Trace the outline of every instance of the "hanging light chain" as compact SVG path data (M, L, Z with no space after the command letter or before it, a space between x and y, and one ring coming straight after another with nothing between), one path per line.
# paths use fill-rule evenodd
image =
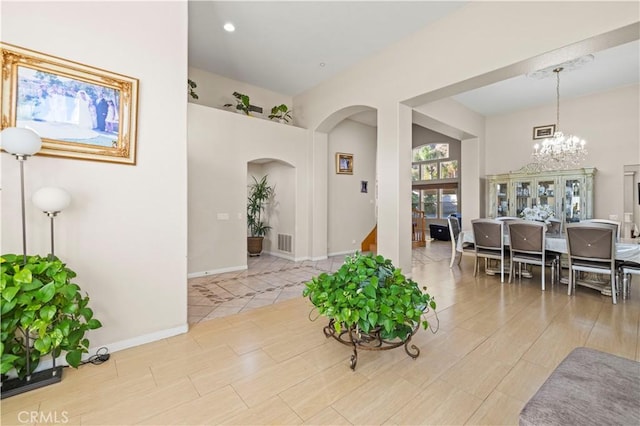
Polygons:
M556 86L557 102L557 106L556 127L556 132L560 131L560 73L563 69L563 67L558 67L553 70L556 74L556 78L557 82Z

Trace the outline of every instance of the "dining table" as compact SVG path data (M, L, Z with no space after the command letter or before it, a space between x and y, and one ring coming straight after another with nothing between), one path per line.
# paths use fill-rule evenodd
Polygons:
M640 238L623 238L616 241L616 252L615 257L617 261L631 262L636 263L640 266ZM555 253L568 254L567 245L566 234L562 233L547 233L545 236L545 250ZM586 276L576 280L577 284L600 290L603 295L611 296L611 289L607 281L602 281L597 274L587 274ZM458 252L463 252L463 244L468 243L475 243L473 231L469 230L459 232L460 234L456 248ZM510 243L509 235L505 233L504 238L504 245L508 246ZM560 282L567 284L569 278L560 276ZM531 274L522 273L524 278L531 278ZM488 269L489 274L495 274L496 270ZM568 263L563 263L562 266L568 267ZM560 273L563 268L558 268Z

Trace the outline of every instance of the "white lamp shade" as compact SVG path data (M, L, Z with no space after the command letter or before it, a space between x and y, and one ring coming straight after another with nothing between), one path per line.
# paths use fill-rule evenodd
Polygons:
M71 198L69 194L64 189L53 187L44 187L35 192L32 198L33 203L44 212L59 212L65 209L70 204Z
M32 155L36 153L41 149L42 141L39 135L32 130L26 128L8 127L0 132L0 146L7 152L11 154L24 155Z

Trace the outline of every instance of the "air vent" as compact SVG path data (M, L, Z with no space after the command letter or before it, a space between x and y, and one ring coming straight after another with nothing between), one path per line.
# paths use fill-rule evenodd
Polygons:
M292 242L293 236L289 234L278 234L278 245L277 247L279 251L287 252L288 253L292 253Z

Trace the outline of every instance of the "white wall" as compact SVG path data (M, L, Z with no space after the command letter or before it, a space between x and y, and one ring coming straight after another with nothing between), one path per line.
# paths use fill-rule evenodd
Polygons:
M295 168L295 185L288 185L281 182L286 173L277 173L273 176L278 198L288 205L295 199L295 218L294 243L296 259L308 258L309 240L309 199L306 168L309 134L306 130L266 120L257 119L228 111L197 105L190 103L188 107L188 128L189 138L188 161L189 183L189 253L188 268L191 276L230 270L245 269L247 264L246 245L247 230L246 226L247 162L259 159L277 159ZM264 164L261 169L270 175L276 170ZM218 219L218 214L228 215L228 219ZM279 225L276 231L288 229L283 225Z
M196 82L197 86L195 90L198 96L197 100L189 97L189 102L216 108L224 108L223 105L230 103L235 106L226 109L231 111L235 111L236 100L231 93L236 92L245 94L249 96L251 105L259 106L263 108L263 113L251 112L253 116L260 118L268 119L272 107L277 105L286 104L291 110L293 103L291 97L239 81L231 79L193 67L189 67L188 72L190 79ZM293 116L295 120L295 111L293 111Z
M104 345L114 350L185 331L187 327L186 251L187 247L186 173L186 97L184 86L187 76L187 2L2 2L2 41L133 77L139 78L138 145L136 166L36 156L26 162L26 195L29 199L35 190L43 186L61 186L71 194L72 204L56 220L56 254L78 273L77 284L91 296L90 305L104 326L88 334L93 349ZM4 152L0 155L2 167L2 252L21 252L18 162ZM49 253L49 226L47 218L27 200L28 253ZM98 30L98 24L110 29L105 31Z
M341 122L329 133L328 142L328 231L327 242L329 255L349 253L360 249L362 240L368 235L376 223L375 212L376 141L377 129L348 119ZM335 156L337 152L353 154L354 159L352 175L346 174L336 174L336 163ZM367 193L361 193L361 181L368 181Z
M623 218L623 207L624 165L640 163L640 86L635 85L602 93L569 100L561 100L560 128L566 133L573 133L587 140L588 154L583 166L597 168L594 183L594 217L607 219L611 215L617 215L621 222ZM533 145L532 134L533 127L555 122L556 108L555 104L498 116L488 117L486 121L486 166L487 174L494 174L517 170L531 161L530 157Z

